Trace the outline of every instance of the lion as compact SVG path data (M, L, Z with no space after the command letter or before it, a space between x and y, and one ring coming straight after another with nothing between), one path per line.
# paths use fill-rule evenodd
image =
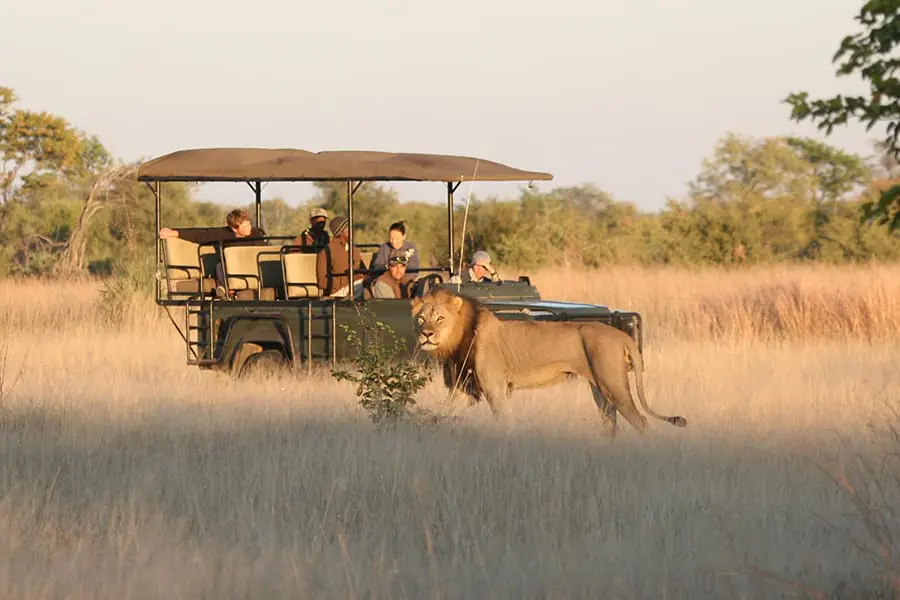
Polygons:
M653 417L683 428L688 424L682 416L661 416L648 407L644 394L642 356L634 340L624 332L600 322L542 322L502 320L476 300L462 296L444 288L435 288L420 298L413 298L411 302L418 347L441 364L444 384L451 391L457 389L469 397L469 406L485 397L496 420L504 416L506 401L514 390L545 388L572 377L583 377L590 383L594 400L611 436L616 434L616 410L642 435L647 427L647 419L637 410L629 388L628 371L634 369L637 393L644 410Z

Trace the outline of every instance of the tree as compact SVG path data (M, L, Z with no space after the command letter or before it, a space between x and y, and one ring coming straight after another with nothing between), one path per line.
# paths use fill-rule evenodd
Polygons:
M810 100L807 92L790 93L784 101L792 106L791 118L798 122L808 119L816 123L818 128L830 135L836 125L845 125L851 118L865 123L868 132L878 123L886 123L885 149L895 158L900 157L900 81L896 74L900 66L900 59L892 55L900 40L900 0L867 0L855 18L863 27L862 31L844 37L832 60L833 64L841 61L836 72L838 77L857 73L869 83L870 95L844 96L839 94L829 98ZM863 204L862 217L866 221L887 224L890 231L900 230L900 185L895 185L882 193L878 201Z
M88 241L88 232L93 217L100 211L123 199L132 185L139 165L129 164L112 164L106 166L101 172L88 174L90 181L84 195L82 210L57 266L58 271L64 273L74 273L82 271L85 266L85 257Z
M34 185L43 177L69 174L71 170L81 167L84 145L91 142L62 118L45 112L36 112L13 108L17 98L12 88L0 87L0 204L8 203L13 197L15 183L20 176L26 185ZM31 173L23 173L30 168Z
M705 262L726 263L746 254L751 262L787 259L807 244L813 230L807 223L811 185L809 164L782 139L775 137L755 139L727 132L717 143L711 155L703 160L700 172L688 186L692 209L685 219L667 220L667 228L684 236L677 243L688 246L687 257Z
M872 172L861 157L846 152L810 138L789 137L784 141L810 165L811 200L814 206L812 213L815 236L804 251L804 255L815 258L820 257L822 242L829 241L843 247L842 242L835 240L828 230L839 211L838 202L848 193L871 182Z
M366 182L355 191L353 199L354 223L354 244L368 244L381 243L387 239L389 226L392 222L402 220L403 216L396 191L387 189L378 183ZM332 215L346 215L347 205L347 191L345 182L314 182L318 193L312 204L325 208Z

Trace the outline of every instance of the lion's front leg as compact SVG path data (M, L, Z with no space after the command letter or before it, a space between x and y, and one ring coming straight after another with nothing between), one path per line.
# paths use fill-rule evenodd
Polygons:
M470 407L477 403L480 393L472 372L470 368L464 373L459 373L455 365L445 364L442 370L444 383L449 392L449 398L452 403L461 397L465 402L466 406Z
M507 400L510 396L510 389L507 381L498 378L490 377L481 377L483 383L482 387L484 395L496 420L505 422L508 418L507 405Z
M614 438L617 432L617 410L614 404L610 402L600 388L591 383L591 391L596 405L601 416L602 424L609 434L611 438Z

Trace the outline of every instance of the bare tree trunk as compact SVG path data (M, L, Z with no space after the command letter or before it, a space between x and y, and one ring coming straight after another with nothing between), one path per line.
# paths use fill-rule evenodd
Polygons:
M131 165L124 165L110 168L98 174L92 183L85 196L84 203L78 221L56 266L57 274L73 274L81 271L85 268L84 260L90 224L94 215L111 204L111 195L117 183L134 174L136 168Z

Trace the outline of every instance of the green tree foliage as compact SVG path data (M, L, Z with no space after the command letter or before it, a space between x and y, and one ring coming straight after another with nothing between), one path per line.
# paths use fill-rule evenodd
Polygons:
M0 201L7 204L12 198L17 182L21 179L23 185L34 185L48 177L74 175L92 155L88 153L83 154L83 147L93 143L68 124L65 119L45 112L35 112L13 107L17 98L12 88L0 87Z
M457 195L454 216L454 267L480 249L488 250L507 278L545 266L600 267L615 264L735 265L768 262L895 260L900 258L900 240L885 228L869 228L857 217L863 206L900 177L897 159L882 141L873 162L812 139L793 137L754 138L728 133L717 142L682 196L671 198L660 212L647 213L591 184L555 187L546 191L523 189L513 198L471 195ZM0 274L31 275L88 271L99 275L141 273L147 266L134 262L152 254L156 233L153 194L133 177L136 166L116 160L96 138L83 134L58 117L47 114L44 143L18 126L10 127L14 95L6 88L2 93L4 177L18 172L0 208ZM406 221L409 239L418 245L423 266L448 265L446 206L439 203L400 200L389 186L369 181L357 189L354 203L355 243L378 244L385 241L392 221ZM262 201L263 225L270 234L296 237L308 224L309 208L321 205L333 215L346 215L346 184L318 183L313 197L303 206L290 206L280 197ZM169 182L163 186L162 224L176 227L222 225L231 206L195 200L194 186ZM248 202L244 207L255 215L255 206ZM478 192L491 187L475 185Z
M353 362L353 371L346 369L335 369L332 373L339 380L346 380L357 384L356 392L361 407L367 411L371 420L379 426L393 427L403 419L418 423L436 423L430 411L416 407L415 395L427 384L431 377L425 361L404 359L405 343L390 326L375 319L370 311L361 310L358 331L347 325L341 325L356 356Z
M795 121L811 120L829 135L837 125L843 125L852 119L865 123L868 131L881 122L886 125L884 149L896 159L900 154L900 122L900 80L897 76L900 60L896 55L895 48L900 42L900 0L869 0L863 4L856 18L864 30L844 37L832 60L838 67L836 73L839 77L858 73L870 86L869 95L844 96L839 94L828 98L810 100L808 92L791 93L784 101L792 106L791 116ZM877 201L866 202L862 206L863 219L887 225L891 231L900 229L900 185L895 185L883 192Z

